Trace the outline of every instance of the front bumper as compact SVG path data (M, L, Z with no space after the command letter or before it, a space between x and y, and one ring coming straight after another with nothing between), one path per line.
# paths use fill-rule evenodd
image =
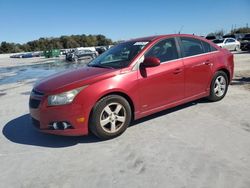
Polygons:
M52 107L47 105L47 98L45 97L35 97L31 96L30 99L29 106L31 119L34 126L42 132L46 133L59 135L72 136L87 135L88 133L87 117L88 117L84 111L84 107L80 104L76 104L72 103L67 105L58 106L54 106ZM51 125L55 122L68 122L71 126L70 128L62 130L56 129L56 130L51 127ZM81 119L81 121L78 120Z

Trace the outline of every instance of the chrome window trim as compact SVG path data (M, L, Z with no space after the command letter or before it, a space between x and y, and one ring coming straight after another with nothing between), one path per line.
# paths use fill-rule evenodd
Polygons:
M215 51L204 53L199 54L191 56L177 58L177 59L170 60L165 62L161 62L161 64L164 64L179 60L184 60L188 58L196 57L204 55L212 54L220 52L218 49ZM140 62L140 61L142 58L143 57L146 55L144 53L138 60L137 62L132 69L134 72L134 70L138 70L139 68L139 66L143 61Z
M205 55L211 54L219 52L219 50L214 51L205 53L203 53L191 56L184 57L180 58L183 59L195 57Z

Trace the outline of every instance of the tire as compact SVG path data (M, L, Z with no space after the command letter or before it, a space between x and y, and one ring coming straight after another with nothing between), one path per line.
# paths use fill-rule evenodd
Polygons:
M228 83L229 83L227 74L223 71L220 71L216 72L212 80L210 87L210 94L208 98L208 100L209 100L213 102L219 101L219 100L223 99L227 92L228 88Z
M131 108L127 100L124 98L118 95L110 95L103 98L97 102L92 111L89 122L89 127L90 131L98 137L104 140L114 138L120 135L126 130L130 123L132 115L131 114Z
M240 47L241 46L237 45L236 44L235 51L240 51Z

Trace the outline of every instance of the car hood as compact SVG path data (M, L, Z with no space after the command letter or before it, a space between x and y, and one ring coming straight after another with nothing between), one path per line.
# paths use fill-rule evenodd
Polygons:
M86 85L111 77L120 73L120 71L116 69L97 68L95 67L84 67L79 69L61 72L44 79L42 79L39 83L35 85L34 89L40 92L47 94L54 93L63 92L80 87Z

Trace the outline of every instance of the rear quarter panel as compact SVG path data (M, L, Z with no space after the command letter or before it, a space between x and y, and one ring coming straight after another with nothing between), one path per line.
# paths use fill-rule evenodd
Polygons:
M221 49L216 53L214 54L215 58L215 62L216 61L213 66L213 71L214 73L218 71L219 70L224 69L228 71L229 73L229 81L230 83L232 79L234 74L234 61L233 54L227 50L225 49Z

